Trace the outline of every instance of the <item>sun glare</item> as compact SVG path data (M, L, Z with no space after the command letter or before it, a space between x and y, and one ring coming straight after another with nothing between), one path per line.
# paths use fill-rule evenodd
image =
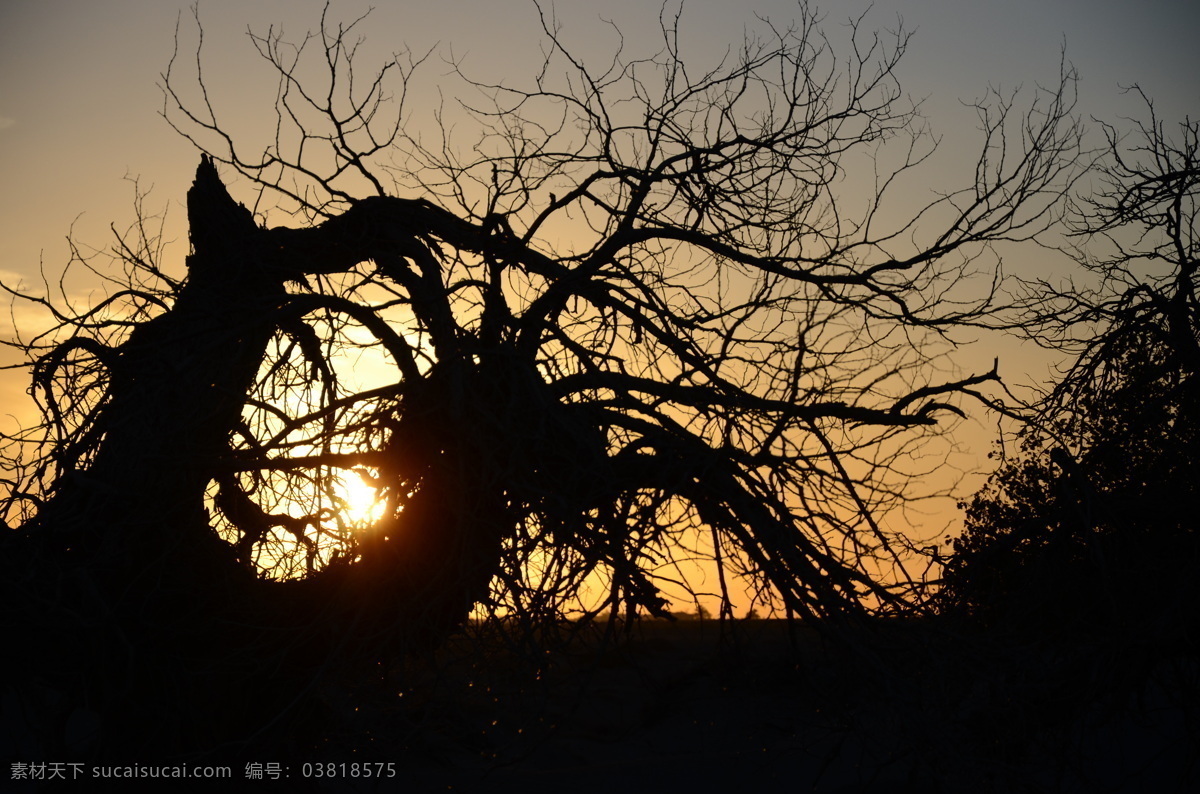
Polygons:
M364 527L374 524L382 515L384 504L379 498L377 489L368 484L357 471L349 471L341 480L342 497L346 505L344 516L348 523Z

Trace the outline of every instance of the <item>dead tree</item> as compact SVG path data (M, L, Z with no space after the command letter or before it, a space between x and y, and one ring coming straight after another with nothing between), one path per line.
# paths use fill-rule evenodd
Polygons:
M224 131L206 91L186 100L174 61L165 76L166 117L205 153L187 201L193 249L183 281L166 277L141 240L120 240L126 278L109 302L61 317L55 330L24 342L45 421L22 436L5 514L8 601L52 635L83 601L110 646L147 641L159 659L185 653L197 669L249 655L308 673L338 656L442 637L479 602L523 625L601 612L663 611L662 585L687 577L683 566L700 555L717 565L717 594L729 605L728 575L744 576L783 608L817 622L914 609L919 583L903 569L903 542L880 525L880 512L909 498L910 460L996 371L939 379L933 365L957 329L989 323L1001 301L989 246L1030 238L1051 223L1073 176L1079 132L1071 116L1071 72L1020 119L1006 97L978 105L986 141L968 185L917 204L888 225L894 194L932 149L915 107L903 103L894 71L909 39L864 35L855 21L849 66L836 60L807 8L793 27L767 27L708 71L692 75L680 54L677 19L662 15L663 51L644 60L617 54L607 70L589 70L545 19L547 66L528 89L463 82L478 103L462 105L480 133L469 157L449 141L433 148L406 127L402 107L388 119L387 80L409 83L416 62L397 57L365 84L353 81L353 26L322 30L290 50L274 30L253 40L279 77L277 138L262 158L247 159ZM298 220L270 229L227 194L216 164L248 179ZM385 506L374 527L349 527L335 485L353 472L371 479ZM370 351L393 367L391 382L360 390L346 388L348 360ZM874 168L874 194L857 204L838 193L844 167ZM329 92L307 93L299 78L305 46L328 68ZM587 581L600 581L605 595L589 602L577 597Z

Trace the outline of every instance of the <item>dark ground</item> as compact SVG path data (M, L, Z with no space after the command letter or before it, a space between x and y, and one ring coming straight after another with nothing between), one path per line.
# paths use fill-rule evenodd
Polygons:
M412 662L367 686L328 688L317 716L321 741L297 753L314 761L394 761L396 778L378 781L340 779L315 785L318 791L620 792L623 786L642 791L928 792L932 791L1163 792L1200 791L1200 666L1194 656L1113 642L1041 644L978 637L918 624L850 634L832 643L804 630L791 632L784 621L745 621L722 633L717 621L644 622L622 643L583 642L566 651L523 652L476 639L460 639L435 657Z
M467 632L433 655L359 672L324 687L312 708L278 731L293 739L253 753L248 760L286 768L287 780L247 780L245 757L231 762L233 781L170 786L170 790L362 792L607 792L888 792L1200 792L1200 662L1192 652L1124 640L1040 642L974 634L918 623L879 626L830 638L774 620L742 621L722 628L717 621L642 621L628 637L588 636L564 646L543 642L539 648ZM71 761L75 758L30 758L29 721L13 704L29 707L41 701L10 681L5 688L2 791L36 790L11 780L11 760ZM53 731L67 748L88 729L89 711L77 707ZM391 777L354 777L354 763L391 764ZM45 785L52 791L98 791L99 780ZM305 764L334 764L335 777L315 778Z

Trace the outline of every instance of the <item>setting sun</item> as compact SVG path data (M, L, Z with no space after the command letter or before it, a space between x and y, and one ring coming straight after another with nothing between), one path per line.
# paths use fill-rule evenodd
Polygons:
M281 783L317 790L541 790L545 788L790 791L1200 791L1200 632L1194 572L1200 556L1200 131L1195 72L1200 3L1106 3L819 0L366 4L365 0L10 2L0 5L0 300L0 613L12 650L1 655L0 792L56 779L180 778L179 789Z
M362 470L354 470L347 473L340 481L341 497L345 502L344 516L347 523L364 528L373 525L382 515L384 504L378 497L378 491L363 478L368 475Z

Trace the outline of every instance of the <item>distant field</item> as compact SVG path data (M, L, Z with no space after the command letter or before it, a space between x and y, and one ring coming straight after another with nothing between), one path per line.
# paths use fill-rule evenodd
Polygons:
M362 691L340 705L349 732L341 737L360 759L368 747L401 762L411 790L620 792L631 784L644 791L826 791L830 792L979 791L1186 791L1200 767L1197 691L1198 665L1175 660L1155 665L1150 678L1125 690L1087 654L1063 660L1061 651L996 645L914 626L898 626L832 643L781 620L742 621L723 637L717 621L644 621L621 644L586 642L570 650L541 652L540 672L527 666L540 652L489 648L462 639L441 655L398 671L388 682L404 695Z

